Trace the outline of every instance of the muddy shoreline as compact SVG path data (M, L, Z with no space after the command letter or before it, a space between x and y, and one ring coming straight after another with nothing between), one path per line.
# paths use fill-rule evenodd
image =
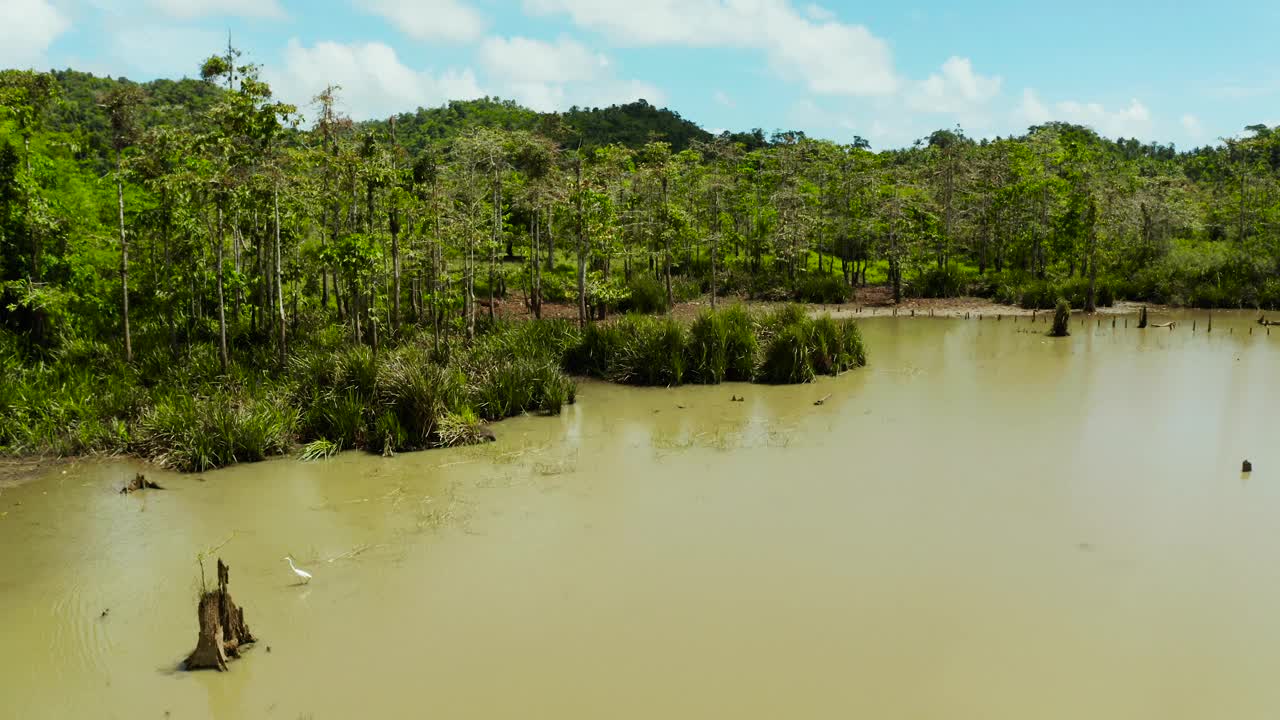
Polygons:
M828 312L840 317L881 317L893 315L896 307L897 317L949 317L954 318L975 317L1052 315L1052 310L1033 310L1014 305L1001 304L985 298L967 297L928 299L924 298L905 299L895 306L891 288L883 285L858 289L856 300L840 304L806 304L812 312ZM1096 315L1114 315L1137 314L1143 306L1152 314L1174 311L1213 311L1209 309L1173 307L1146 303L1122 301L1111 307L1098 307ZM523 298L513 297L496 302L496 315L507 320L531 320L534 316L525 306ZM711 305L706 296L697 300L675 303L671 314L677 318L691 320ZM576 304L544 302L542 318L576 319L578 310ZM716 302L719 308L741 303L752 309L765 310L792 303L749 300L738 297L725 297ZM481 301L480 313L488 312L483 300Z

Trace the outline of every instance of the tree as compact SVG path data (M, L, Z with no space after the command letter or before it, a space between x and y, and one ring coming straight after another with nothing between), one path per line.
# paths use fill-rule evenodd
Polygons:
M111 142L115 155L115 181L117 193L119 230L121 249L120 275L122 286L122 320L124 340L124 351L126 362L132 363L133 359L129 312L129 247L125 224L124 175L122 156L125 149L133 146L138 134L138 115L143 99L142 91L135 85L124 84L112 89L102 98L102 106L106 109L111 125Z

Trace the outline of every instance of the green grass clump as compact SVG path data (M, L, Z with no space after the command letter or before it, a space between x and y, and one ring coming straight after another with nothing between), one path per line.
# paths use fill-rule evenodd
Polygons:
M483 421L471 409L464 409L456 413L448 413L441 418L439 441L441 447L454 447L477 444L491 438Z
M859 327L853 319L846 319L839 322L840 336L840 356L843 370L861 367L865 367L867 363L867 355L862 335Z
M750 382L754 376L759 354L759 344L755 319L741 306L734 306L719 312L726 328L726 361L725 380L731 381Z
M755 327L751 316L739 306L723 311L705 311L691 325L688 336L688 373L690 381L706 384L718 384L724 381L750 381L754 373L759 347L755 334Z
M624 340L610 363L609 375L611 380L625 384L648 386L676 386L683 383L685 372L687 334L683 325L671 318L659 319L641 316L628 316L619 325Z
M135 449L164 466L188 472L199 472L242 462L256 462L270 456L286 453L292 445L298 424L298 413L287 403L269 397L239 398L224 394L203 398L194 398L184 393L174 393L160 399L141 419Z
M688 335L688 373L690 381L705 384L719 384L725 380L728 368L728 341L729 329L728 324L722 314L708 310L701 313L691 326Z
M647 274L638 274L628 282L626 299L619 303L619 309L625 312L648 314L654 314L666 312L668 308L665 284L661 281Z
M432 446L441 415L464 406L466 393L461 372L429 362L424 350L408 348L390 355L382 365L377 376L376 417L373 437L369 438L369 449L375 451L400 451L424 449Z
M299 457L304 461L315 461L330 458L337 454L341 449L337 444L325 439L318 439L307 444L300 450Z
M812 361L814 350L812 326L808 321L798 321L785 326L778 330L765 345L764 356L757 377L758 381L769 384L798 384L807 383L813 380L815 373Z
M818 275L814 274L806 277L800 281L794 294L794 299L799 302L815 304L842 304L849 299L851 290L842 277L831 275Z
M806 308L797 304L788 304L780 306L765 314L760 323L760 331L766 338L772 336L788 326L804 322L808 317L808 312Z
M565 354L565 367L571 373L604 379L608 377L610 361L617 354L623 342L623 334L620 325L591 322L584 328L579 344Z

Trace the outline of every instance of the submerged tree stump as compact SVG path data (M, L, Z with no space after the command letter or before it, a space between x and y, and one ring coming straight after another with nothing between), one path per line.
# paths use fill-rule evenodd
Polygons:
M1139 329L1145 329L1148 325L1148 315L1146 307L1142 307L1139 315L1138 326Z
M218 558L217 565L218 578L217 589L204 592L198 606L199 632L197 646L184 662L187 670L206 669L227 670L228 659L240 658L240 647L256 642L244 619L244 610L235 605L227 590L229 579L229 568Z
M1070 335L1069 329L1070 315L1071 313L1070 306L1066 300L1060 299L1057 304L1054 315L1052 327L1050 333L1051 337L1065 337Z
M163 490L164 488L158 484L147 479L145 475L141 473L137 473L132 481L125 485L121 490L121 494L127 494L145 489Z

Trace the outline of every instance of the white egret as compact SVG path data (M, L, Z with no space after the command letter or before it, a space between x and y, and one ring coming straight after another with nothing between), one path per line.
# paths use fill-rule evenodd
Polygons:
M288 561L292 570L301 580L303 584L308 583L313 576L308 572L295 566L292 556L286 555L284 559Z

